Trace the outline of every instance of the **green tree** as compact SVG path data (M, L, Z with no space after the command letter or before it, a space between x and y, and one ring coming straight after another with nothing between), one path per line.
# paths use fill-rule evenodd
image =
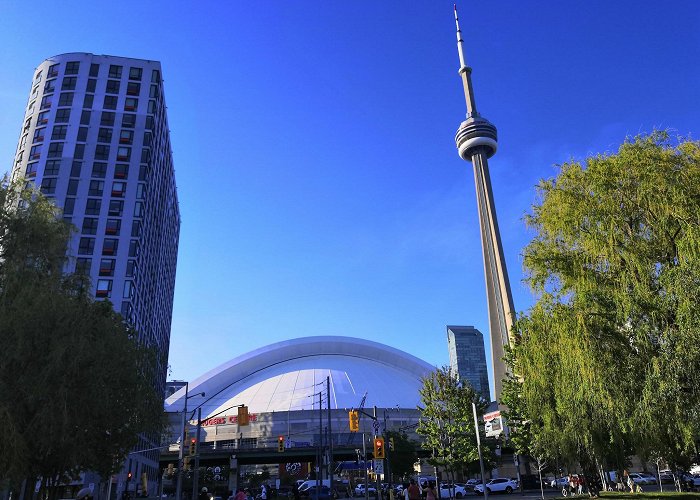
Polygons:
M424 437L422 446L433 453L429 463L447 470L448 474L467 468L471 473L479 469L479 458L474 426L472 403L476 404L478 418L482 417L488 404L469 384L462 384L448 367L443 367L423 378L420 393L422 406L417 407L421 412L417 433ZM480 425L480 435L485 466L488 470L494 466L493 442L487 447L483 429Z
M700 312L697 306L700 296L700 143L688 140L672 141L666 133L657 132L625 141L616 153L588 157L583 163L574 161L563 164L556 178L540 182L538 189L540 200L526 220L537 234L523 252L527 279L538 298L534 306L516 322L513 371L523 377L517 387L519 419L528 422L531 438L548 456L560 456L570 463L576 462L591 473L599 467L622 468L629 453L662 456L671 463L681 463L694 453L700 422Z
M4 348L0 360L0 420L4 423L0 437L0 478L16 485L22 480L42 477L46 481L72 476L89 469L105 476L119 470L127 454L137 444L139 433L159 433L163 423L162 397L154 388L162 362L151 348L139 342L135 332L127 327L108 302L94 302L88 295L90 288L84 277L64 273L66 248L71 227L62 220L56 207L39 193L18 184L8 186L6 180L0 183L0 339Z
M388 450L388 458L392 475L402 479L406 479L413 474L414 465L418 458L416 447L416 443L410 440L405 432L387 431L385 437L386 437L385 446L389 448L389 443L393 443L393 449Z

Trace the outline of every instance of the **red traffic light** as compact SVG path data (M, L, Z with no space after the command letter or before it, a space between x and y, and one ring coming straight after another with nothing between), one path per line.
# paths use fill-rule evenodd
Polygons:
M127 474L127 480L131 480L132 478L132 473L130 470Z

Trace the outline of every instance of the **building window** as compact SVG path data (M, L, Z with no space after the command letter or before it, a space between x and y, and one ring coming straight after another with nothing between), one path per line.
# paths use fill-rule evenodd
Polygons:
M46 195L49 194L54 194L56 189L57 179L55 178L43 178L41 185L41 192Z
M80 65L80 62L76 61L71 61L73 62L68 62L66 65L65 74L78 74L79 69Z
M142 78L142 68L136 67L131 67L129 71L129 80L133 80L140 81Z
M126 271L125 276L128 277L134 277L136 268L137 267L136 262L135 260L128 260L127 263Z
M35 79L35 83L36 82L40 81L42 76L42 72L40 70L35 76L34 81Z
M95 152L94 157L95 160L108 160L110 147L107 145L101 144L97 144L95 148Z
M140 182L137 186L136 198L139 199L144 199L146 194L146 184Z
M116 164L115 167L114 174L114 178L117 179L126 179L128 176L129 165L127 164Z
M109 208L108 215L114 217L121 217L123 210L123 200L110 200L109 204Z
M154 83L159 83L160 81L160 74L159 70L153 70L152 73L151 82Z
M94 235L97 234L98 222L98 218L84 218L82 226L82 234Z
M64 143L60 142L56 143L50 143L47 158L59 158L62 156Z
M81 114L80 124L83 125L89 125L91 116L91 111L87 110L83 110Z
M60 170L60 166L61 160L48 160L44 168L44 176L55 176L59 175Z
M70 118L70 114L71 110L68 108L64 109L58 109L55 116L55 122L58 123L66 123L68 122Z
M64 209L63 210L64 214L69 215L73 214L75 203L75 198L66 198L64 205Z
M106 90L105 92L109 94L118 94L120 89L120 81L116 80L108 80L107 83Z
M85 255L92 255L94 251L94 247L95 239L87 237L81 237L79 241L79 246L78 253Z
M26 167L25 173L25 177L30 178L32 178L36 176L38 162L34 162L32 163L28 163Z
M134 217L141 218L143 217L143 206L142 202L136 202L134 208Z
M151 85L150 88L149 93L149 97L152 98L156 99L159 95L159 93L157 85Z
M130 240L128 256L131 257L137 257L139 252L139 244L138 240Z
M47 74L47 78L52 78L58 76L58 72L59 64L55 64L51 66L50 66Z
M97 77L99 72L99 64L91 64L89 74L90 77Z
M127 95L136 96L138 96L140 92L140 83L134 82L128 82L127 87Z
M96 288L96 297L101 298L111 297L112 284L112 280L98 280Z
M43 97L42 98L40 105L40 109L47 109L51 107L52 103L52 97L54 96L48 95Z
M142 148L141 157L140 163L148 163L150 159L150 149L148 148Z
M118 248L118 239L114 238L105 238L103 244L102 255L116 255Z
M104 188L104 181L96 180L91 180L89 187L88 196L102 196Z
M88 198L86 202L86 206L85 213L87 215L99 215L101 207L101 199Z
M104 99L103 108L106 109L110 109L115 110L117 109L117 105L118 97L113 95L105 95Z
M131 321L132 313L132 307L131 303L127 301L123 301L121 307L120 313L124 319L128 320L126 321Z
M77 141L84 142L86 142L87 138L88 131L88 127L79 127L77 137Z
M127 299L132 298L133 298L134 291L133 282L129 280L128 280L124 282L123 294L123 298Z
M33 136L33 143L43 142L44 140L44 134L46 129L44 128L37 128L39 129L35 129Z
M81 174L82 162L78 161L73 161L71 167L70 177L80 177Z
M110 235L119 235L120 233L121 219L108 219L105 230L105 234ZM111 202L110 204L110 212L111 210Z
M55 90L56 80L54 79L52 80L47 80L44 85L44 89L43 91L45 95L53 93Z
M96 178L103 178L106 176L107 164L102 162L94 162L93 165L91 177Z
M64 77L62 81L61 90L75 90L76 88L77 81L77 77Z
M112 138L112 134L113 132L111 128L100 128L98 132L98 137L97 141L100 143L111 143Z
M116 65L111 65L110 64L108 78L113 78L120 79L122 75L122 66Z
M121 144L125 144L130 145L133 143L133 139L134 133L132 130L121 130L120 133L119 143Z
M76 267L75 272L78 274L89 275L91 268L91 263L92 259L90 258L79 257L76 261Z
M72 196L78 195L77 194L78 187L79 183L79 179L69 179L67 191L67 195Z
M67 125L55 125L52 131L51 140L64 140L66 139L67 129Z
M150 114L154 114L156 106L156 104L155 100L149 100L147 109L147 113Z
M130 114L126 113L123 115L122 122L122 127L127 128L133 128L135 127L136 115L134 114Z
M74 96L74 92L65 92L60 94L60 96L58 106L61 107L72 106Z
M138 98L129 97L125 99L124 111L136 111L138 106Z
M112 126L114 125L115 117L115 113L113 112L107 111L103 111L101 115L101 120L100 124L104 126Z
M113 182L111 193L112 198L113 197L123 197L125 193L126 189L126 183L124 182Z
M38 114L37 119L37 126L46 124L48 122L48 118L49 112L45 111Z
M84 158L85 144L76 144L75 148L74 149L74 158L77 159L82 159Z
M40 157L42 145L40 144L38 145L32 146L30 150L29 159L32 160L38 159Z
M114 272L116 260L112 259L101 259L100 262L99 272L99 276L114 276Z
M127 147L120 146L119 148L118 146L117 156L117 160L120 161L128 161L130 160L131 148Z
M94 93L96 90L96 86L97 80L95 79L88 79L86 87L86 92L90 93Z
M137 220L134 220L132 224L131 233L131 237L137 238L141 236L141 221Z

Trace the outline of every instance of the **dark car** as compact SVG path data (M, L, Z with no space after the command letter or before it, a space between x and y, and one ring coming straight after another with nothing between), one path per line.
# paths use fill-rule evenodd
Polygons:
M304 498L308 498L310 500L332 500L337 498L337 494L331 491L330 487L322 485L318 490L316 484L306 489L299 494Z

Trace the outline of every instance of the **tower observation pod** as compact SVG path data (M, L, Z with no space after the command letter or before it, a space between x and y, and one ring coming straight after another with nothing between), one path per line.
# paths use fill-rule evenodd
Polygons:
M464 54L462 35L455 4L454 12L457 32L457 43L460 62L459 73L462 79L467 109L466 120L462 122L455 136L456 145L461 158L473 164L484 264L492 358L496 401L500 400L503 380L508 372L503 358L505 353L504 346L511 345L514 314L513 301L499 232L487 160L495 154L497 149L497 134L496 127L486 119L480 116L477 110L471 80L471 68L466 65Z

